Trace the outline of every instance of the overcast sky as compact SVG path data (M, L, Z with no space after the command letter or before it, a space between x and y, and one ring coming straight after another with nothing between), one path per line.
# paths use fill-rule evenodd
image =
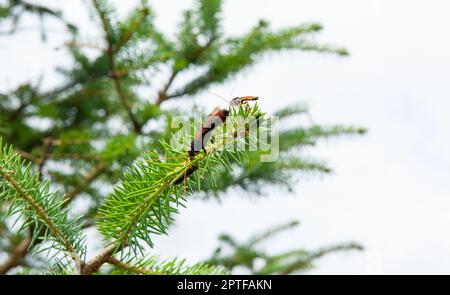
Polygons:
M232 191L221 203L193 201L182 211L168 237L158 238L154 251L162 255L186 257L191 261L207 258L215 246L217 234L228 232L242 239L271 225L299 218L303 224L296 230L279 236L266 247L274 253L297 246L311 248L351 240L361 242L367 249L362 253L336 254L323 258L310 274L377 273L389 274L406 273L450 273L450 236L448 229L450 222L450 74L450 17L450 2L444 0L418 1L347 0L343 1L227 0L224 12L226 33L237 34L264 18L277 28L307 21L320 21L326 28L317 40L345 46L352 52L348 59L304 53L289 53L266 57L255 68L213 91L225 95L259 95L264 111L295 102L307 102L317 123L343 123L360 125L369 128L368 136L326 141L314 150L314 154L328 160L335 171L333 175L320 178L306 177L295 188L295 194L269 190L270 196L264 199L242 198ZM22 33L13 38L0 38L0 89L11 88L20 81L35 81L44 73L44 85L52 86L59 80L53 71L56 64L69 63L63 52L54 49L64 41L64 34L58 26L53 24L48 43L43 44L36 32ZM156 10L158 24L166 33L173 33L184 9L191 6L192 1L171 0L165 1L149 1ZM93 31L81 1L64 1L64 10L69 18L82 24L84 31ZM115 1L124 12L134 1ZM55 5L63 1L47 0L41 2ZM219 102L209 97L208 107ZM200 94L198 102L204 101L207 94Z

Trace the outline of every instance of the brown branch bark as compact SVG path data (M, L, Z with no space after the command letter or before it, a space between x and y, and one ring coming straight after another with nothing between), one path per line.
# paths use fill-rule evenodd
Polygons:
M130 105L123 92L121 83L120 79L120 75L117 71L115 61L115 56L116 50L111 33L108 28L107 21L104 16L101 12L101 9L96 0L92 0L93 5L97 12L101 21L102 25L105 35L107 43L107 47L106 52L108 61L109 69L109 75L113 82L115 90L120 101L133 125L133 130L137 133L141 133L142 126L137 120L134 116Z
M113 257L111 257L106 261L109 263L115 266L124 270L138 274L151 275L162 275L165 273L162 273L151 270L130 265L117 259Z
M30 245L31 241L31 237L28 237L24 239L15 247L14 247L8 257L4 263L0 265L0 275L2 275L6 274L10 270L17 266L19 266L28 252L28 249Z
M155 104L158 106L163 102L171 97L168 96L168 91L179 71L173 70L172 73L162 89L158 92L158 96L157 100Z
M81 265L81 269L80 274L85 275L89 275L98 271L100 267L110 259L114 253L117 247L117 246L114 242L103 249L94 257L88 262Z
M120 76L117 72L115 64L115 59L112 46L110 46L107 51L109 68L110 68L110 78L112 79L117 95L129 118L133 125L133 129L136 133L140 133L142 128L141 124L137 120L134 115L132 111L131 106L128 102L123 92L120 80Z
M47 160L49 155L49 151L53 141L54 140L50 137L46 137L43 141L43 148L41 158L39 161L38 170L39 175L39 179L42 180L43 169L45 164Z
M35 163L39 163L40 160L38 158L27 152L22 150L19 150L15 149L14 152L18 154L22 157L30 161Z
M158 106L163 102L169 99L177 97L184 95L183 93L170 95L169 96L168 91L178 73L181 71L179 70L175 70L174 68L171 75L166 83L163 88L158 93L158 97L156 103L157 107ZM192 55L188 57L188 59L191 64L195 64L208 48L213 44L216 39L217 38L213 37L203 46L199 47Z

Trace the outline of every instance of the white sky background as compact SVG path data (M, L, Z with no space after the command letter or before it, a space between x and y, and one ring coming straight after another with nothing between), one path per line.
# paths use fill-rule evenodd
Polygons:
M165 256L187 257L191 261L207 258L217 244L216 235L226 232L243 239L260 230L295 219L303 221L297 230L278 236L266 247L275 252L298 246L310 248L351 240L361 242L367 249L362 253L337 254L322 258L311 274L376 273L390 274L407 273L450 273L450 236L448 229L450 222L450 118L449 114L450 70L450 2L444 0L418 1L363 1L359 0L333 1L227 0L224 12L226 33L237 34L253 25L261 18L267 19L276 28L306 21L318 21L325 26L324 32L318 36L318 40L347 47L352 55L348 58L296 52L267 56L255 67L225 85L211 90L222 95L259 95L265 111L299 101L308 103L316 123L343 123L361 125L369 129L368 135L324 142L314 150L314 154L326 159L335 170L335 174L321 178L309 177L297 185L293 195L270 189L270 196L262 199L240 197L231 192L220 205L214 201L189 201L187 209L182 211L168 237L158 238L154 251ZM12 88L20 81L35 80L44 73L44 85L51 86L59 81L53 70L56 64L68 63L63 51L55 51L55 47L62 44L64 35L57 24L50 22L49 43L41 43L38 31L22 33L13 38L0 38L0 89ZM157 23L164 32L173 33L184 9L190 7L192 1L173 0L169 1L150 1L157 14ZM93 28L80 1L64 1L47 0L41 2L55 5L64 2L64 10L69 18L82 25L85 32L92 33ZM207 94L200 94L197 101L203 103L208 98L207 108L221 101ZM114 1L122 9L127 9L133 1Z

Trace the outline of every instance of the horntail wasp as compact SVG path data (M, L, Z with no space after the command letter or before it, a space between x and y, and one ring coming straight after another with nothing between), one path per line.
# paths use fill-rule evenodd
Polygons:
M226 121L226 119L230 112L231 108L246 104L250 101L255 101L260 98L256 96L248 96L236 97L229 101L225 99L218 95L211 93L226 101L229 103L228 109L224 108L215 107L211 113L209 114L199 130L194 137L191 143L190 149L188 151L188 156L191 161L199 154L202 149L207 154L205 147L208 141L210 140L214 130L216 128ZM173 184L178 184L184 181L198 169L198 165L193 165L185 171L184 175L178 178Z

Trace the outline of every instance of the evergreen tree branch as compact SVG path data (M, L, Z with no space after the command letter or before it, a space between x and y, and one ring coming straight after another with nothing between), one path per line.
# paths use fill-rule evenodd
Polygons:
M31 243L33 234L30 225L30 231L29 235L25 237L16 245L11 249L9 258L0 266L0 274L5 274L11 269L15 267L20 265L26 255L28 255L31 250L43 240L35 239L33 244ZM83 182L78 186L64 196L63 204L62 207L67 207L75 198L82 191L94 180L106 170L106 166L102 161L90 171L85 177ZM94 224L91 222L90 224L88 223L83 224L83 229ZM43 230L39 234L40 237L44 234Z
M235 134L241 134L245 126L240 119L259 118L261 123L264 119L263 115L256 104L253 108L247 106L232 111L232 115L227 116L227 130L217 130L217 138L223 138L215 143L208 146L208 153L200 153L194 158L190 158L186 152L182 152L168 144L164 144L167 161L162 161L158 153L154 152L144 153L141 158L134 163L124 175L124 179L115 187L114 191L107 199L103 206L99 209L100 219L98 223L99 231L103 234L105 239L114 239L119 247L126 243L135 251L142 248L141 240L152 246L151 234L165 234L168 226L172 219L171 214L177 212L178 206L183 206L184 195L191 191L191 187L194 182L200 185L204 173L211 173L214 167L222 165L231 169L229 165L231 159L243 162L246 155L245 151L239 151L223 149L226 145L234 142L230 137L234 138ZM186 189L174 184L183 177L193 166L197 167L197 172L186 180ZM190 135L184 135L183 143L189 141ZM242 137L251 137L247 134Z
M15 149L14 152L18 154L22 157L34 163L39 163L40 161L40 159L39 159L30 153L21 150Z
M6 140L14 145L22 158L0 157L0 165L43 209L82 258L85 252L81 230L96 223L105 239L111 242L92 259L77 266L83 274L94 274L106 263L117 264L118 271L143 273L148 270L166 274L186 273L182 262L174 260L161 262L151 258L143 260L113 260L116 253L127 255L143 249L145 242L152 247L152 235L166 234L176 212L194 190L209 196L212 188L218 194L233 185L238 186L248 192L269 183L290 186L293 171L330 171L323 163L301 157L296 151L304 146L312 145L319 139L347 133L360 133L354 129L332 129L314 125L310 128L293 128L280 134L280 159L273 163L259 163L259 152L233 154L216 150L220 143L207 145L208 155L201 152L193 159L188 156L185 148L181 151L165 144L161 148L155 138L168 139L169 127L164 126L173 114L159 109L163 101L203 91L212 83L221 83L255 64L264 53L287 50L326 52L347 55L344 49L316 43L305 38L321 30L321 25L308 23L275 31L269 29L267 22L262 21L246 34L229 38L221 30L222 0L197 0L193 9L187 11L179 33L173 41L155 29L151 11L145 0L120 22L115 16L112 3L107 0L91 0L98 19L98 26L104 35L104 42L98 46L72 36L72 41L66 44L74 63L73 67L58 70L66 79L65 83L48 91L41 91L30 83L22 85L7 95L0 94L0 131ZM12 205L6 215L7 221L18 216L17 223L0 236L0 248L10 254L0 267L5 272L25 262L34 270L38 269L33 250L45 248L56 255L68 253L64 242L3 176L0 176L0 198L7 197L3 204ZM57 17L62 17L58 12L38 4L33 7L25 0L11 0L14 6L0 5L0 21L13 20L26 12ZM167 81L158 91L153 103L142 101L134 92L137 87L151 87L154 74L160 73L160 64L171 67ZM68 218L68 205L83 192L91 198L83 216L84 225ZM229 237L227 246L240 248L235 258L241 259L253 269L249 257L267 259L270 255L240 244ZM111 186L123 175L123 179L108 197L92 183L107 171L101 181ZM120 116L130 127L118 136L109 123ZM192 70L198 75L178 89L174 87L181 75ZM150 131L151 138L142 135L142 129L151 118L158 126L158 130ZM44 131L29 122L29 118L50 122L50 127ZM300 108L280 110L279 116L288 117L305 111ZM157 151L142 154L124 174L123 170L144 150L143 146ZM65 195L51 192L49 185L68 188ZM79 145L77 140L67 141L74 138L95 139L95 143ZM41 179L43 170L53 177L53 184ZM293 254L281 253L290 259L301 258L301 250ZM93 59L85 48L102 50ZM58 264L60 273L71 273L67 265ZM20 161L25 157L34 164L26 166ZM193 175L185 176L193 167L199 167ZM191 269L194 274L206 270L200 267ZM30 173L30 167L37 168L40 173ZM183 185L173 183L181 178L185 180ZM58 165L46 165L49 158ZM16 23L12 22L12 28L19 29ZM189 144L192 135L185 138ZM64 257L71 264L71 257ZM106 202L99 208L106 196Z
M342 244L324 248L318 250L308 254L303 258L301 258L291 263L288 263L280 273L282 275L286 275L291 274L295 272L309 267L312 263L314 261L328 254L335 253L333 252L352 251L354 250L361 251L364 249L360 244L354 243L345 243L347 244ZM264 273L264 270L261 272Z
M41 95L45 100L49 101L53 99L59 95L68 91L79 85L82 81L78 80L79 79L75 79L70 81L65 84L55 88L41 94L43 95Z
M250 247L254 246L272 237L277 234L290 229L299 225L299 221L294 220L286 224L280 225L268 230L267 231L256 236L249 240L248 245Z
M80 258L75 248L64 233L61 230L53 221L47 213L45 209L37 202L34 199L25 189L20 186L16 179L12 176L10 171L6 171L4 167L0 165L0 176L6 180L16 191L18 196L22 198L35 212L40 218L40 219L44 221L46 225L57 239L59 239L62 244L70 255L75 261L80 261Z
M150 13L150 10L147 8L145 8L140 10L140 15L136 21L132 22L129 28L128 27L125 33L123 33L114 49L114 52L119 52L122 47L131 39L136 32L146 19Z
M164 85L162 89L158 92L158 97L155 104L158 106L163 102L170 98L172 98L168 95L168 91L169 89L176 77L179 72L180 71L174 70L172 70L172 72L169 77L167 81Z
M200 47L190 55L186 57L189 62L185 67L179 69L173 68L168 80L164 85L164 87L158 92L158 96L157 100L155 104L158 106L166 100L178 97L184 95L184 93L177 93L169 94L169 89L178 74L189 67L190 64L194 64L201 58L205 51L207 51L212 45L216 39L215 35L214 37L211 37L205 45Z
M29 244L25 252L22 247L17 246L14 250L18 254L25 256L27 251L33 246L43 241L50 241L55 249L60 251L74 260L76 264L80 262L80 255L84 255L85 249L84 244L84 237L79 226L78 220L71 220L69 219L67 210L62 210L61 205L61 198L55 193L49 192L49 182L45 180L40 182L38 175L33 175L29 164L25 165L21 157L13 152L12 148L3 145L0 140L0 196L6 204L10 204L10 207L5 217L16 216L22 217L26 220L24 225L20 228L19 232L25 228L29 228L31 242L27 243L25 238L23 242Z
M137 267L124 262L120 261L113 257L110 257L107 262L117 267L126 271L127 272L139 274L150 275L163 275L166 273L161 273L150 270L148 270L144 268Z
M43 145L41 157L39 160L38 169L39 179L42 180L43 170L44 167L47 160L49 156L49 151L51 147L53 139L50 137L48 137L43 139Z
M136 133L140 133L142 128L141 124L137 120L133 114L131 106L128 102L122 89L121 81L120 80L120 76L116 70L114 52L113 54L113 49L110 44L107 50L108 60L109 65L110 69L110 76L113 82L117 95L119 98L133 125L134 130Z
M0 274L8 272L11 269L20 264L23 259L29 252L33 246L40 242L39 240L32 244L31 244L33 237L32 229L32 225L29 226L30 233L19 242L12 250L10 256L4 264L0 266ZM44 165L48 158L50 146L52 145L52 138L48 137L43 139L43 149L42 154L40 159L36 159L36 163L38 163L38 174L39 180L42 180L43 170ZM79 259L78 255L75 259Z
M176 258L172 259L160 260L151 256L147 258L135 259L131 259L125 262L117 260L116 258L112 257L107 261L111 264L119 268L112 273L127 274L159 275L205 275L228 274L223 268L209 265L204 263L198 263L191 265L186 265L186 260L182 259L180 260Z
M85 275L89 275L98 271L101 266L108 261L117 250L118 246L116 242L110 244L104 248L95 256L88 262L84 264L82 264L81 269L81 274Z
M102 8L98 0L92 0L93 5L98 14L101 21L102 25L106 38L107 43L107 47L106 51L109 68L109 75L113 82L114 87L116 91L118 97L130 120L133 126L134 131L137 133L141 133L142 126L137 120L134 115L132 111L132 107L129 103L123 91L120 79L120 75L116 68L115 53L124 45L127 38L123 39L122 42L117 45L115 45L113 33L112 34L110 27L112 26L108 22L105 11ZM147 17L145 13L144 18ZM132 34L130 33L130 39Z
M328 247L324 247L314 251L309 251L302 249L289 250L280 254L271 255L257 248L258 244L266 240L283 231L291 229L299 224L296 220L284 225L280 225L255 236L244 243L240 243L230 236L226 234L222 234L219 238L221 242L232 249L232 255L223 255L221 246L217 248L213 255L206 263L212 265L223 266L230 270L238 266L245 267L253 274L265 275L276 274L289 274L310 269L316 260L330 253L355 250L360 251L364 249L361 245L352 242L339 244ZM260 260L264 263L262 267L255 267L255 260Z

